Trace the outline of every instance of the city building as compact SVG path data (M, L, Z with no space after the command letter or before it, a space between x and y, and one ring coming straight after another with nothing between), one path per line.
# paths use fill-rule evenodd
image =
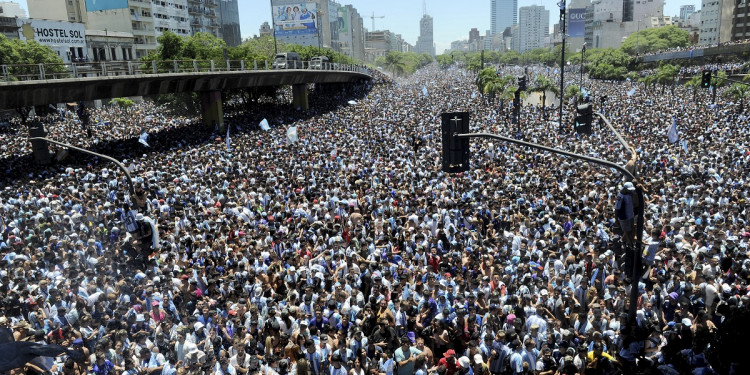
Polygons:
M336 3L329 5L330 11L336 14L335 23L332 18L332 25L336 32L336 38L332 40L332 49L339 51L341 53L354 59L365 60L365 37L363 19L356 9L351 5L342 6Z
M543 6L532 5L519 8L519 23L518 21L519 30L518 45L516 50L521 53L535 49L545 47L545 41L549 35L549 19L550 15L548 10Z
M737 7L735 11L735 15L733 21L732 36L732 40L741 40L750 39L750 2L747 1L737 2Z
M472 28L469 33L469 43L475 42L475 41L479 40L479 32L477 28Z
M272 36L272 33L273 31L269 23L267 22L265 22L260 26L259 31L259 36Z
M703 0L701 11L701 24L699 36L699 45L705 45L716 44L732 40L733 19L736 0Z
M686 21L694 12L695 14L695 6L693 5L681 5L680 8L679 20L682 21Z
M374 62L378 57L385 56L390 51L395 51L394 44L396 42L395 34L388 30L381 30L377 31L372 31L366 32L365 43L365 61Z
M189 16L190 35L194 35L198 33L208 33L221 38L220 28L221 30L221 24L219 20L218 5L217 0L187 0L188 5L187 9ZM158 1L163 9L173 4L165 1ZM175 1L175 5L181 1ZM158 29L157 27L157 31L164 31ZM156 2L153 6L156 7ZM156 12L155 8L153 11Z
M19 3L11 1L0 1L0 17L21 18L27 18L26 11L22 8L21 8Z
M228 46L236 46L242 43L241 30L240 32L239 6L239 0L218 0L219 8L220 32L222 39L226 42Z
M155 28L151 2L143 0L129 0L127 8L121 8L113 7L112 3L99 2L96 9L87 12L86 0L36 0L27 2L30 18L38 19L64 21L82 23L85 29L87 49L80 52L76 49L70 58L76 61L133 60L146 55L157 48ZM186 0L174 0L183 2L183 7ZM187 27L183 22L183 30Z
M435 51L433 39L433 18L425 13L420 21L420 34L417 41L416 46L416 53L427 53L431 55L431 56L435 56Z
M491 12L490 19L491 31L492 35L504 32L508 28L518 23L518 0L491 0Z

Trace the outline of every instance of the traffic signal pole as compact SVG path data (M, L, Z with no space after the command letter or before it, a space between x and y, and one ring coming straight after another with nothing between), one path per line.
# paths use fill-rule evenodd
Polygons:
M610 168L615 169L630 179L634 179L634 175L623 166L609 161L593 157L583 155L537 144L523 141L500 135L488 133L467 133L465 134L454 134L453 136L460 139L465 138L484 138L495 139L512 143L522 146L565 156Z
M619 164L598 158L545 146L491 133L461 133L462 129L468 130L468 123L463 128L448 128L449 121L444 121L446 125L443 132L443 142L444 148L443 152L444 170L450 174L469 170L469 145L465 142L460 148L466 147L466 150L456 150L455 147L461 143L467 141L471 138L483 138L499 140L534 149L564 156L613 169L621 173L629 181L634 180L636 175L635 167L631 170ZM628 250L632 252L633 260L633 268L631 277L630 304L628 319L628 328L635 327L639 291L638 284L641 277L641 262L643 247L644 216L643 191L641 187L636 184L636 194L640 203L635 213L636 219L636 241ZM598 112L594 113L602 119L609 129L613 132L620 143L631 152L634 160L637 156L634 150L604 116ZM450 169L446 169L446 153L458 151L463 151L459 159L466 161L459 165L447 164ZM633 333L628 329L628 334ZM457 123L456 119L450 119ZM449 149L446 145L451 145ZM468 114L466 120L468 122Z

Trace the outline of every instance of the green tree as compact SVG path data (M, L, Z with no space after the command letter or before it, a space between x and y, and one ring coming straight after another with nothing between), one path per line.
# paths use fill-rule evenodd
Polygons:
M668 64L664 64L658 67L656 75L656 81L664 87L670 85L674 86L675 80L678 76L680 68L679 66Z
M610 80L624 80L628 72L628 67L631 57L620 50L610 49L595 49L587 54L586 60L590 62L586 67L590 77L597 79Z
M739 109L738 113L742 113L744 110L744 104L746 99L750 98L750 89L747 85L740 83L735 83L723 92L723 96L735 102L739 102Z
M697 103L697 93L701 85L702 78L700 74L696 74L689 80L683 85L690 88L692 88L693 96L693 101Z
M475 80L477 87L480 92L484 93L485 86L490 82L497 79L497 72L495 68L485 68L480 71Z
M127 98L121 98L114 98L110 100L109 104L112 105L117 105L122 108L127 108L131 107L135 104L134 103L131 99Z
M542 106L544 114L545 119L547 118L546 105L546 98L547 92L551 92L556 95L560 94L559 88L554 84L554 82L547 77L542 75L538 75L534 81L534 83L530 90L531 92L540 93L542 94Z
M157 53L160 60L178 60L183 58L183 53L185 46L185 42L183 38L169 31L164 31L157 39L158 44Z
M576 102L580 102L583 98L583 95L579 86L575 85L570 85L565 88L564 100L567 101L571 99L571 98L575 98Z
M514 50L510 50L505 52L500 56L500 63L505 64L518 64L521 58L521 54Z
M389 71L395 76L403 75L406 70L406 65L403 60L403 55L397 52L393 51L389 51L385 58L383 65L384 68Z
M643 29L636 33L631 34L620 46L620 50L627 54L632 56L644 54L677 47L685 47L689 45L689 33L673 25L663 27Z

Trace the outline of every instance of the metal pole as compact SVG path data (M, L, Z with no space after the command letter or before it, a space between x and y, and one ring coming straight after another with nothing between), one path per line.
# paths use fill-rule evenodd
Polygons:
M278 48L276 36L276 31L274 15L273 3L271 2L269 3L271 4L272 18L273 35L274 41L274 54L277 54L278 52Z
M581 51L582 57L581 55L580 80L580 85L582 89L584 86L583 79L584 69L584 65L585 55L586 45L584 41L584 43Z
M118 168L122 170L125 175L128 182L130 194L133 195L135 194L134 188L134 184L130 174L126 167L119 161L109 156L101 154L85 149L81 148L68 144L60 142L44 137L32 137L27 139L30 141L33 140L40 140L55 144L61 146L76 150L77 151L99 157L114 163Z
M499 135L487 133L468 133L464 134L456 134L456 138L487 138L496 139L540 150L562 155L604 166L610 168L616 169L624 175L632 179L634 178L633 174L624 167L609 161L593 157L578 154L533 143L531 143Z
M559 116L559 131L562 132L564 127L563 118L563 108L564 86L565 53L566 31L566 25L565 0L561 0L558 4L560 8L560 18L562 41L561 59L560 68L560 93Z

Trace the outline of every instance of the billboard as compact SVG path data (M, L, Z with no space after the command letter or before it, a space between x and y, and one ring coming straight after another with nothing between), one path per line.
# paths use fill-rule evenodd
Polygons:
M568 35L571 37L585 37L586 10L585 8L581 8L577 9L569 9L569 15L568 28L569 26Z
M97 11L116 9L128 8L128 0L85 0L86 10L90 12Z
M273 14L275 33L276 37L295 36L317 34L316 19L316 3L292 3L281 5L273 5Z
M74 47L86 47L85 29L83 23L75 23L59 21L54 21L31 19L17 19L17 23L19 30L19 39L26 41L35 41L43 45L53 47L59 46Z
M339 30L339 34L348 34L349 30L349 22L348 9L345 7L338 7L337 14L338 26Z

